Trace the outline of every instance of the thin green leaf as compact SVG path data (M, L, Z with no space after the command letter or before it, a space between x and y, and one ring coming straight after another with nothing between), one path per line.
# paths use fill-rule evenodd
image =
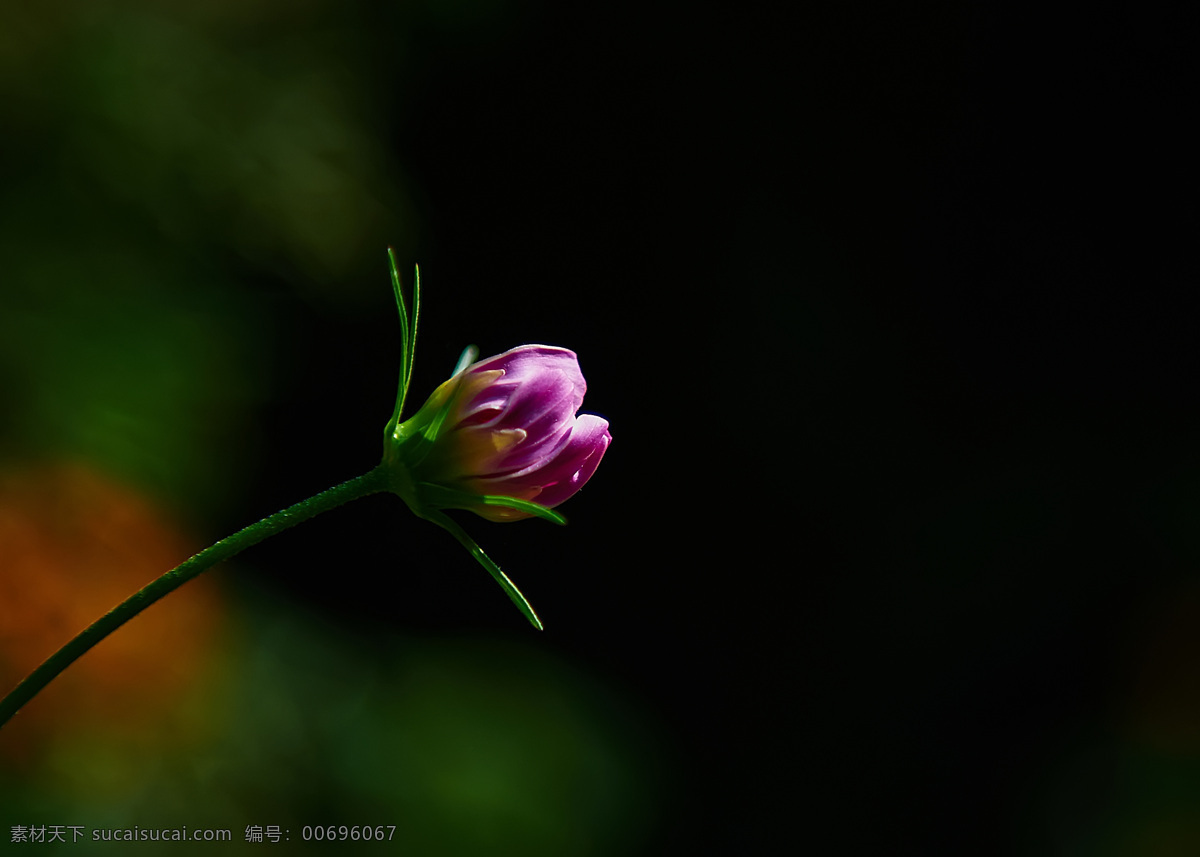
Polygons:
M480 505L496 506L516 509L560 525L565 525L567 520L562 514L538 503L504 495L481 495L460 490L443 485L429 482L422 482L419 486L420 493L428 505L434 508L455 508L469 511Z
M413 342L410 334L408 314L404 302L399 274L394 251L389 246L388 255L394 296L400 320L401 334L401 358L397 396L392 421L388 424L393 427L400 423L411 373L412 347Z
M554 510L531 501L500 495L476 495L475 500L485 505L505 507L523 511L559 525L566 525L567 519L561 514Z
M474 540L455 522L443 513L436 511L426 511L424 517L451 533L493 577L501 586L522 613L536 629L543 630L543 626L534 609L516 586L498 566L488 557Z
M407 345L407 370L404 382L406 391L409 387L415 359L415 351L419 313L420 293L419 266L414 265L414 282L411 323Z

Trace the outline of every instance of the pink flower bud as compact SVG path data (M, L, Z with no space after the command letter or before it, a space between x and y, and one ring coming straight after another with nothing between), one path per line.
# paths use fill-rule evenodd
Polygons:
M409 469L418 505L465 507L492 521L510 521L531 517L528 512L501 506L467 502L462 495L498 495L530 501L552 509L574 495L593 475L611 440L607 421L591 414L577 415L587 387L574 353L564 348L527 344L471 365L441 385L415 416L396 427L394 459ZM452 504L437 499L452 494L459 498Z

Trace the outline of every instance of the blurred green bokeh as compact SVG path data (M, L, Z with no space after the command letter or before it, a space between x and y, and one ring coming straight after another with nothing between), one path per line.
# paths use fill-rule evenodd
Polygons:
M152 736L122 736L95 729L59 738L35 775L18 782L0 773L0 797L6 829L13 824L77 824L89 829L145 827L229 828L244 848L246 827L277 825L289 839L288 853L373 853L379 842L303 842L305 826L395 825L393 848L426 855L513 853L556 855L596 855L636 852L653 822L651 808L660 779L650 763L656 753L636 715L611 692L567 664L530 646L481 639L375 638L369 645L298 611L273 612L269 603L259 603L238 620L215 671L193 688L190 700L169 716L170 727ZM128 844L87 843L94 853L120 853Z
M0 110L5 152L0 168L0 375L6 391L0 440L10 456L68 454L93 460L171 499L203 504L221 499L206 477L218 456L243 456L253 444L253 410L271 376L273 321L257 296L284 288L320 294L331 305L358 301L357 285L377 281L382 248L393 242L402 253L415 232L401 167L387 150L385 107L367 32L345 4L153 4L127 3L8 4L0 14Z
M418 225L403 166L389 147L396 72L403 62L405 8L318 0L158 4L129 2L6 4L0 16L0 338L0 473L19 473L42 462L77 461L158 501L165 516L212 522L239 492L237 472L263 451L261 412L297 380L276 354L279 324L272 311L285 293L332 308L361 306L367 287L389 300L383 247L410 259ZM331 852L328 842L302 842L303 825L396 825L395 847L416 854L605 854L637 852L655 799L654 749L629 703L572 665L529 644L390 636L366 643L268 597L248 606L230 598L224 634L214 637L211 665L193 677L189 695L158 728L133 736L97 726L62 730L0 773L0 825L6 842L13 824L230 828L241 843L246 825L279 825L289 835L289 853ZM437 7L438 26L505 19L502 3ZM379 843L342 843L338 853L381 853ZM89 853L125 853L128 845L90 845ZM386 414L362 428L372 441Z

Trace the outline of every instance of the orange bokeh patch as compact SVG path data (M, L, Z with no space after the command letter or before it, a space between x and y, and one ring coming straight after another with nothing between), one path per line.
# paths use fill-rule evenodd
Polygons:
M74 635L132 593L194 553L196 549L161 510L142 495L87 466L59 464L0 474L0 693L5 693ZM207 664L220 607L219 594L211 579L200 578L146 610L96 646L51 683L0 731L0 754L11 762L31 760L48 736L76 730L135 732L154 722L179 701Z

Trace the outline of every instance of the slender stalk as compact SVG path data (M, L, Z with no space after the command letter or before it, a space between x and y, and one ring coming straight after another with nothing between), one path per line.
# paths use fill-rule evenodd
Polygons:
M331 488L263 519L217 542L155 580L125 600L80 633L45 661L0 701L0 728L51 681L95 645L146 608L213 566L280 532L354 499L388 490L386 477L380 466L363 475Z

